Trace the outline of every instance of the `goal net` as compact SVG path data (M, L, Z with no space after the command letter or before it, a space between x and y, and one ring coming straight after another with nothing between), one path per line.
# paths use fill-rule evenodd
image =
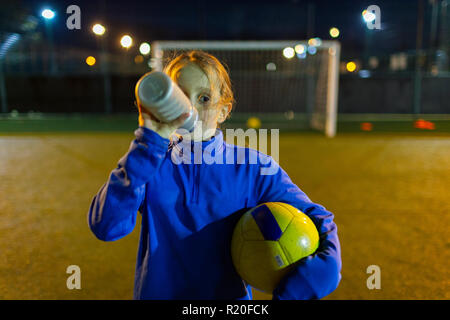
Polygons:
M263 126L270 123L284 127L289 124L299 127L306 125L311 128L322 131L329 137L333 137L336 132L339 63L340 45L338 41L323 41L316 38L308 41L156 41L151 44L152 56L150 66L153 70L163 70L166 63L181 52L196 49L205 51L215 56L228 67L231 79L236 102L231 120L246 119L250 117L257 117L261 119Z

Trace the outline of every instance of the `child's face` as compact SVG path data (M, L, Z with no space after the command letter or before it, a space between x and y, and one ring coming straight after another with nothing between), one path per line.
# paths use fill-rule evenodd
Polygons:
M176 82L190 100L193 106L197 109L202 126L201 137L197 127L192 136L193 140L200 140L207 139L214 135L218 123L223 122L228 114L229 110L228 106L223 106L219 104L220 97L217 89L219 85L218 78L210 79L215 82L211 84L206 74L200 67L193 63L189 63L178 71Z

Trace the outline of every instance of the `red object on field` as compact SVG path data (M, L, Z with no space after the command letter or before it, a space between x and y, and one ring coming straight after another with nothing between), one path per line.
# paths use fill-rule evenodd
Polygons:
M430 130L434 130L435 129L435 125L433 122L424 120L423 119L419 119L414 122L414 128Z
M422 119L419 119L415 121L414 124L414 128L423 129L424 129L426 124L425 123L426 121Z
M426 129L430 130L434 130L435 128L435 124L433 122L427 121L427 127Z
M361 123L360 128L363 131L372 131L373 127L373 124L369 122L363 122L365 123Z

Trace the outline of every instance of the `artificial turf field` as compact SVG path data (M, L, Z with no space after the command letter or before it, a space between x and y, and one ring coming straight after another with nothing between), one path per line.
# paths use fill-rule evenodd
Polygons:
M326 299L450 299L450 241L448 235L450 221L450 133L343 133L332 139L328 139L319 134L290 132L280 134L280 163L294 181L313 201L321 204L334 213L342 248L343 271L340 286ZM88 228L86 215L92 199L128 148L134 136L132 132L94 132L24 133L2 132L0 138L0 299L132 299L134 275L140 225L139 214L136 228L132 234L118 241L106 243L96 239ZM82 290L68 290L66 268L70 265L78 265L81 269ZM369 290L366 285L367 278L366 267L377 264L381 269L381 290ZM266 299L271 297L254 291L254 299Z

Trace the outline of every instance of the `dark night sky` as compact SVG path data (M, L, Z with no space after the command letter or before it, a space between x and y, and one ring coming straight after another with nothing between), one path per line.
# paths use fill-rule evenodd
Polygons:
M91 47L96 45L95 38L90 30L93 23L100 21L106 26L111 49L120 50L118 38L125 33L131 34L137 42L157 40L259 40L306 39L308 28L307 10L309 1L294 0L288 1L238 1L234 0L220 1L195 0L191 1L171 1L63 0L54 1L48 0L14 0L15 5L40 18L40 12L47 4L59 13L52 23L57 45ZM341 32L339 39L343 45L343 57L359 57L364 47L365 31L366 27L361 18L361 11L371 4L377 4L381 9L382 30L375 30L371 32L372 42L371 54L387 54L394 52L415 49L417 12L417 0L337 1L313 1L315 10L314 35L324 39L331 39L327 31L335 25ZM81 30L69 31L64 24L68 16L65 12L69 4L77 4L81 9ZM426 39L430 16L428 1L424 1L425 6L424 37L424 45L427 45ZM44 28L41 20L39 28Z

